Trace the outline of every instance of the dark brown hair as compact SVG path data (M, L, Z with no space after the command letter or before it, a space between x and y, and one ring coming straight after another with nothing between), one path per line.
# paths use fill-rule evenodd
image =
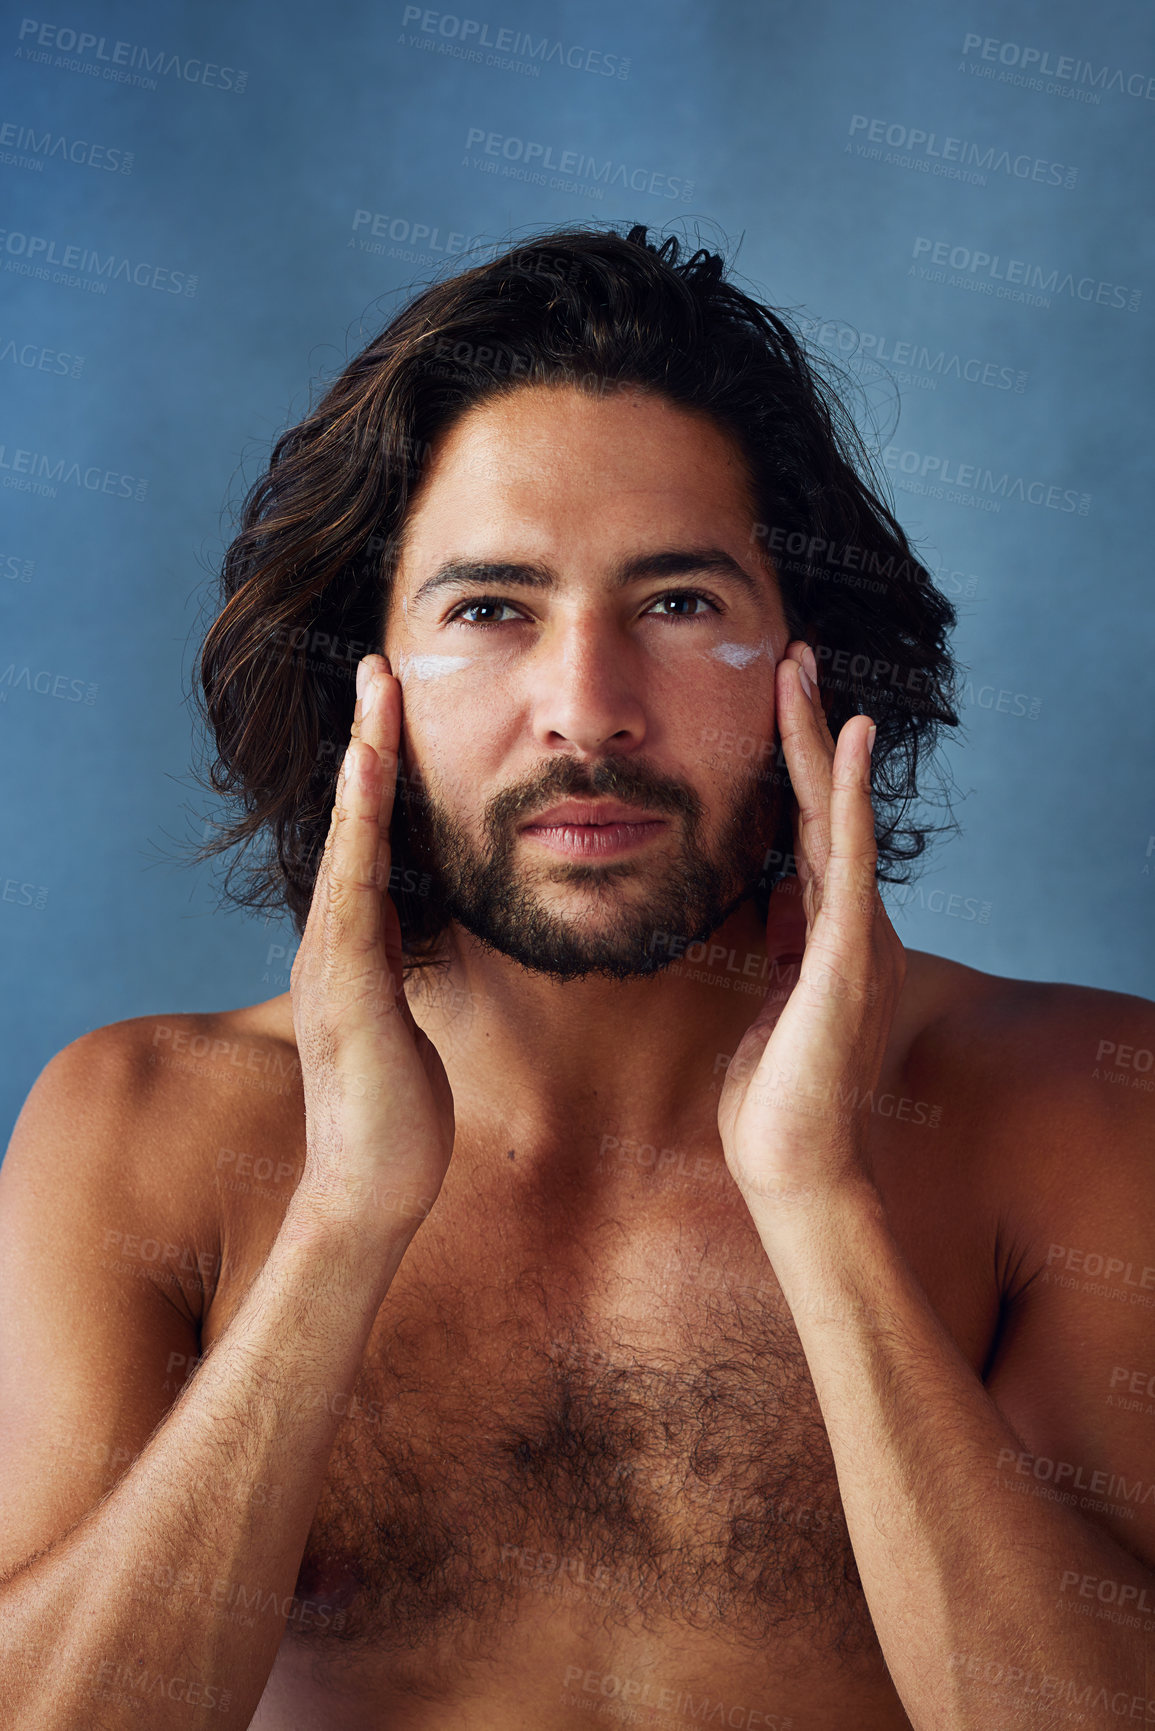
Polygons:
M953 705L958 673L946 639L957 618L880 495L882 486L847 408L788 320L728 282L722 257L701 248L688 256L676 237L651 245L644 224L625 233L594 227L552 229L419 292L343 370L312 410L276 440L267 469L249 490L221 574L221 606L200 652L197 696L216 745L207 784L239 807L197 857L239 847L225 882L226 899L249 908L288 908L298 933L304 928L352 718L356 661L380 648L391 577L407 513L434 443L462 413L489 398L533 384L569 383L592 393L634 384L711 417L735 438L749 466L757 541L778 575L789 632L814 644L831 731L855 713L870 712L878 727L872 770L881 881L904 882L934 827L925 821L925 769L942 726L959 723ZM417 966L444 925L427 880L408 868L395 816L393 889L408 961ZM762 903L791 863L788 800L758 893Z

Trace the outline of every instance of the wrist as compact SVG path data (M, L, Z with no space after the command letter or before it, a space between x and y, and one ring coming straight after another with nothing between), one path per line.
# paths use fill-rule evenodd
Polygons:
M303 1248L320 1262L360 1283L388 1287L424 1217L359 1204L352 1192L309 1186L303 1181L291 1198L283 1219L279 1236L285 1242Z
M819 1185L773 1193L747 1194L745 1199L758 1234L785 1292L792 1279L809 1287L816 1279L825 1284L848 1274L860 1258L874 1256L882 1237L890 1234L881 1194L869 1174L859 1173Z

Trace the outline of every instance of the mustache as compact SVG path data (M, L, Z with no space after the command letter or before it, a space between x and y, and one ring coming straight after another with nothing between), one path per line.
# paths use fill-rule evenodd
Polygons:
M663 774L642 760L604 757L589 765L564 756L544 764L538 773L492 796L486 805L482 824L491 833L505 829L546 804L569 798L613 797L625 804L686 817L694 825L704 816L704 803L689 785ZM439 803L438 789L429 783L423 772L402 764L398 778L398 806L417 823Z
M590 765L579 763L570 757L553 760L531 779L497 793L486 805L486 827L503 828L548 803L567 798L613 797L624 804L681 815L696 821L702 814L704 805L693 789L671 777L664 776L640 760L603 758Z

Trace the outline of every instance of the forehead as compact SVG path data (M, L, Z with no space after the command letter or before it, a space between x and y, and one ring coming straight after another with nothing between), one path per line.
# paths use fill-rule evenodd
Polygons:
M398 577L417 576L416 566L453 552L479 551L496 532L539 544L542 555L559 533L588 552L600 541L620 550L622 535L661 532L664 542L675 536L723 538L736 557L754 567L761 563L749 471L735 438L709 416L632 385L592 394L570 386L531 385L467 410L437 441L406 520Z

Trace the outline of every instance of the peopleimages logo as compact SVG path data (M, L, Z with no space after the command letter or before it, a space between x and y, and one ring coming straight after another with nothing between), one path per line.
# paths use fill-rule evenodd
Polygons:
M1090 512L1092 494L1005 472L998 473L978 464L958 462L950 457L888 445L882 453L884 467L901 478L897 483L901 488L958 503L982 503L985 510L998 511L1002 500L1007 499L1083 516Z
M798 326L807 338L849 360L854 360L865 375L872 378L897 368L897 383L919 383L923 388L936 389L939 377L1022 394L1028 383L1027 372L989 359L934 346L911 335L896 339L888 334L866 332L835 320L801 319Z
M639 166L632 168L608 158L600 162L592 156L576 150L556 150L554 145L470 127L465 142L466 152L480 146L483 157L502 160L504 173L517 164L521 177L545 185L547 171L581 182L594 183L600 197L602 188L616 186L638 193L690 202L695 182ZM498 160L493 160L491 171L499 171ZM467 155L464 166L473 166Z
M456 255L466 252L479 241L481 237L471 237L462 231L446 230L443 236L440 226L359 208L353 212L352 235L357 237L361 228L367 228L370 235L381 241L388 240L397 245L426 248L430 254ZM348 244L353 244L352 236Z
M19 344L15 338L0 336L0 365L7 362L27 370L43 372L75 379L81 377L86 357L58 351L40 343L23 342Z
M32 167L41 171L44 160L54 159L109 172L132 173L135 153L120 148L77 139L13 122L2 122L0 126L0 147L4 147L0 159L11 165Z
M964 38L963 57L1000 66L1039 81L1037 88L1044 88L1042 80L1051 79L1060 84L1111 92L1148 101L1155 100L1155 76L1140 72L1130 72L1104 64L1099 66L1072 56L1053 56L1050 51L968 32Z
M850 118L849 137L869 146L888 147L885 156L879 148L861 153L900 166L915 166L926 172L951 175L954 164L960 172L955 177L986 185L986 173L1004 174L1009 177L1070 189L1076 185L1078 168L1023 152L987 145L857 113Z
M545 36L536 40L527 32L499 25L492 35L489 22L430 10L418 5L406 5L402 15L402 28L417 24L419 31L447 45L453 43L466 50L491 50L494 56L511 55L522 61L533 63L535 72L541 64L555 63L572 69L625 80L629 75L630 60L601 50L589 49Z
M94 292L105 293L109 282L114 281L173 295L196 296L198 277L115 253L100 254L95 249L59 242L55 239L0 228L0 253L6 254L4 269L23 275L88 287Z
M146 497L149 481L90 464L82 467L80 461L0 443L0 485L55 499L59 485L70 485L91 492L99 492L142 501Z
M999 298L1017 299L1049 305L1050 297L1065 296L1071 299L1132 312L1138 311L1142 290L1087 276L1078 277L1057 267L1049 268L1024 260L918 235L913 242L912 259L925 261L923 268L913 263L908 274L923 275L929 280L945 281L945 269L972 280L986 293L998 293Z
M156 75L240 94L246 87L248 72L201 59L121 40L110 41L106 37L24 17L19 24L16 57L40 64L47 64L149 89L157 89Z

